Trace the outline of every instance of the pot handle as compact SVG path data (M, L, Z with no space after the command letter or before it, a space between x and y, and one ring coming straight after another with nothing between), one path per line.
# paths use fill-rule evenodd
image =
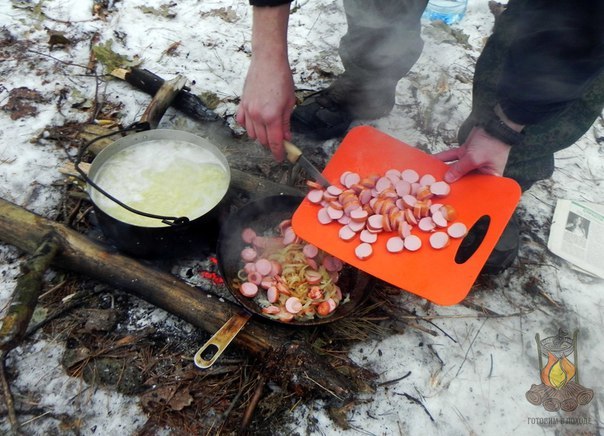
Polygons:
M241 311L230 318L196 353L193 361L198 368L206 369L213 365L230 343L251 317L250 313ZM213 355L209 359L205 359L203 356L210 345L216 348Z

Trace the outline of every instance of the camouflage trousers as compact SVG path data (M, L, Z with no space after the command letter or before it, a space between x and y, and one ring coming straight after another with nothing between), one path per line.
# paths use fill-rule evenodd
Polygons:
M345 75L352 78L366 95L382 98L395 92L396 84L411 68L419 57L423 48L420 18L428 0L343 0L349 29L341 40L339 53L346 71ZM581 97L573 102L561 113L543 122L526 127L524 141L512 149L504 175L516 179L525 190L536 181L550 177L554 169L554 153L575 143L590 127L601 113L604 106L604 73L600 73L585 90ZM460 144L464 142L472 128L492 115L496 102L496 88L512 37L514 21L518 19L514 5L520 0L510 0L506 11L498 17L493 32L477 62L474 74L472 108L471 114L459 129L458 137Z

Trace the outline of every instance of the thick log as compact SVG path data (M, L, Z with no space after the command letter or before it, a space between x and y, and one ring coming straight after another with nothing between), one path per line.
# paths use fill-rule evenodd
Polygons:
M217 121L220 117L203 103L199 97L183 88L176 96L172 104L174 107L193 119L200 121ZM150 95L155 95L156 93L164 83L164 79L145 69L133 68L129 70L119 69L112 71L112 75L117 78L124 80L136 88Z
M219 329L240 308L226 301L221 302L218 298L208 298L208 294L186 284L169 274L144 264L134 259L110 250L106 246L60 224L34 214L4 199L0 199L0 240L28 253L34 252L45 236L51 234L61 247L53 261L54 266L79 273L121 289L173 314L193 325L212 333ZM320 390L341 398L352 396L352 385L322 358L293 339L296 330L287 326L281 326L273 323L269 324L253 318L235 338L234 343L259 357L272 353L273 357L280 355L307 355L307 359L298 359L298 367L288 370L284 367L274 375L292 383L297 383L300 388L317 389L315 380L322 380ZM301 377L294 377L291 372L295 370ZM300 375L306 374L306 379Z
M80 273L124 290L137 296L209 332L216 330L238 309L215 298L208 298L204 292L189 286L171 275L116 252L102 244L92 241L86 237L60 224L43 218L0 198L0 240L29 253L34 252L44 237L52 232L62 247L53 264L61 268ZM274 332L259 323L250 323L236 339L238 343L253 353L260 354L272 348L271 337L279 341L279 332Z

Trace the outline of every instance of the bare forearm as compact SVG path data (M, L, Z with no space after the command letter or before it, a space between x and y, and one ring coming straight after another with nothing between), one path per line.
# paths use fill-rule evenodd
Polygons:
M289 3L276 6L266 7L254 6L253 10L252 37L252 56L245 83L236 119L239 124L245 127L250 138L256 139L262 144L269 147L277 161L283 161L285 153L282 140L291 138L290 125L290 117L295 103L294 84L288 58L287 39L287 33L289 14Z
M287 33L289 14L289 4L286 4L273 7L253 7L252 42L252 61L267 62L281 62L287 59Z

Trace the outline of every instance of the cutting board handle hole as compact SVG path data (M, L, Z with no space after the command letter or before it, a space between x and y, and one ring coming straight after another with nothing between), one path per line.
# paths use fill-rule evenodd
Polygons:
M480 246L490 226L491 217L483 214L469 230L467 234L462 241L456 253L455 260L456 264L462 264L472 257L472 256Z

